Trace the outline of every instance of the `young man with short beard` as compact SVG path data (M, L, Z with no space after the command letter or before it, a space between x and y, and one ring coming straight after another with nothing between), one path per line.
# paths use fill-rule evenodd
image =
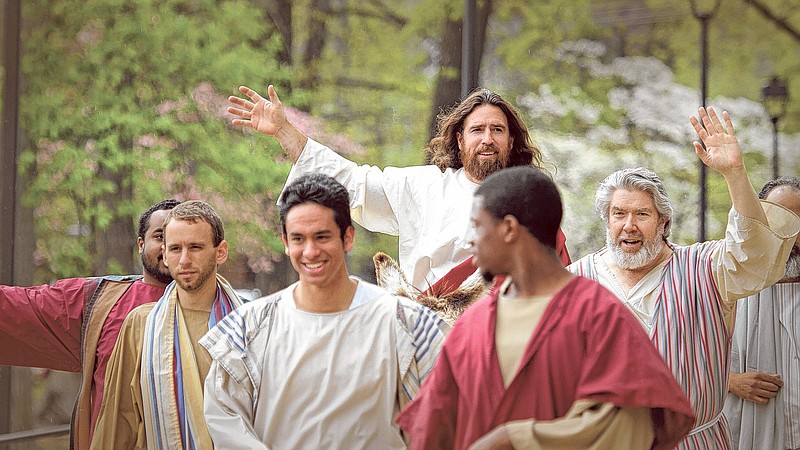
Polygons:
M719 172L726 181L733 205L725 239L699 243L684 247L668 242L672 210L666 191L657 175L644 168L621 170L612 174L603 181L596 194L595 207L607 226L608 246L572 264L569 269L575 273L598 281L614 293L634 312L688 396L697 418L694 427L678 449L731 449L727 422L721 412L727 390L731 331L736 300L756 293L783 277L783 265L774 262L787 260L800 226L800 220L786 208L759 200L748 178L742 154L727 112L723 113L724 124L712 109L699 108L700 121L691 116L690 121L706 147L694 141L695 152L705 165Z
M162 260L163 223L169 211L180 203L176 200L168 199L150 206L139 218L137 244L143 267L143 275L76 278L59 280L53 284L32 287L0 286L0 365L35 367L72 372L81 372L82 380L76 403L71 426L71 448L79 450L88 449L99 411L102 398L107 363L118 337L119 330L126 316L135 308L143 304L157 301L163 294L165 287L172 279Z
M213 448L203 416L203 383L212 359L197 342L210 328L241 303L233 289L217 272L217 268L227 260L228 249L222 221L211 206L201 201L186 201L170 211L163 225L163 261L174 280L166 289L158 302L143 305L133 310L122 325L117 343L109 360L103 399L91 448L101 450L110 449L121 450L137 448L186 449L209 450Z
M245 85L239 88L251 101L233 96L228 99L236 106L227 110L240 118L232 120L234 125L251 128L276 138L293 164L287 184L303 174L322 173L333 177L349 190L353 219L368 230L399 236L399 263L406 276L417 289L441 293L457 288L475 269L470 263L464 263L471 256L465 246L469 212L473 194L484 178L502 168L516 166L531 166L539 168L543 165L541 151L533 145L525 124L515 108L499 95L486 89L477 89L450 111L439 118L438 133L430 142L426 150L431 156L431 165L381 169L367 165L359 166L306 136L287 120L283 105L270 84L267 100ZM570 262L563 234L559 231L558 251L564 265Z
M785 267L783 279L753 296L738 301L732 342L729 393L725 401L724 411L729 422L734 449L800 449L800 253L800 236L798 236ZM766 184L759 194L759 198L783 206L800 216L800 177L781 177Z

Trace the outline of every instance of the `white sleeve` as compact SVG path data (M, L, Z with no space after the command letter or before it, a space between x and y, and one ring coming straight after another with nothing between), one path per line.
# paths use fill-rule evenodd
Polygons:
M309 139L296 163L292 167L286 182L286 185L303 175L314 173L322 173L335 179L347 188L350 198L351 214L354 220L368 230L398 236L399 228L396 209L400 196L400 190L405 184L404 169L396 169L384 171L375 166L357 164L339 155L324 145Z
M781 279L785 272L785 265L795 241L795 237L800 229L800 221L792 212L778 205L763 201L761 203L770 224L764 224L740 214L734 209L730 210L726 234L721 245L715 248L714 254L713 275L723 299L726 321L730 327L732 323L732 312L735 308L737 300L757 293Z
M252 399L252 393L247 391L244 387L232 379L228 374L217 362L213 361L205 382L204 405L204 413L209 433L216 449L269 450L268 446L259 440L253 426L254 413Z

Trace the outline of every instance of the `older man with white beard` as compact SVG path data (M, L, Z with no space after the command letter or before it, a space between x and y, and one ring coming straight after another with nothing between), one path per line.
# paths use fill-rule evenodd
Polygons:
M676 448L683 449L731 449L727 422L721 412L727 391L731 332L736 300L755 294L783 277L783 264L776 265L774 261L787 261L800 227L800 219L786 208L767 202L761 203L749 181L739 145L727 112L721 121L712 108L700 108L700 120L694 117L689 118L704 145L694 142L695 152L704 164L720 173L725 179L733 205L724 239L681 246L668 242L672 217L670 200L661 181L655 173L643 168L621 170L606 177L597 191L595 203L597 210L607 226L607 246L569 266L574 273L596 280L616 294L636 315L689 398L697 418L692 431Z
M732 343L729 393L725 401L724 412L730 424L731 436L735 449L800 449L800 235L785 266L784 277L779 282L755 295L738 302ZM759 198L781 205L800 215L800 177L782 177L767 183L759 194Z

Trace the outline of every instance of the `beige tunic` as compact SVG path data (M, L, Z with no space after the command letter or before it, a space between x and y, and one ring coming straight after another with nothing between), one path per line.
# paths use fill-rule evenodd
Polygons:
M132 311L124 322L116 345L109 361L106 374L104 395L99 417L91 445L92 449L102 450L147 449L147 444L143 414L143 407L140 374L143 338L147 316L156 304L152 303L140 306ZM211 363L211 359L206 350L196 342L208 331L209 311L182 309L187 326L201 379L205 379Z

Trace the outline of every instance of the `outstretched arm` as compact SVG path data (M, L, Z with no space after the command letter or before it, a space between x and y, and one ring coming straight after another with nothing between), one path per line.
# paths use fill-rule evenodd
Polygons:
M756 193L748 177L741 150L739 146L729 114L723 111L722 122L712 107L698 109L700 120L692 115L689 119L705 148L698 140L693 143L697 155L705 165L719 172L724 178L728 187L734 209L741 215L758 221L767 225L767 218L760 204Z
M227 108L228 112L241 118L231 120L233 125L251 128L267 135L275 137L293 164L297 161L306 143L308 138L287 119L283 106L275 90L273 85L269 85L267 90L269 99L264 98L251 88L244 86L239 86L239 91L251 99L249 100L235 96L230 96L228 100L234 105Z

